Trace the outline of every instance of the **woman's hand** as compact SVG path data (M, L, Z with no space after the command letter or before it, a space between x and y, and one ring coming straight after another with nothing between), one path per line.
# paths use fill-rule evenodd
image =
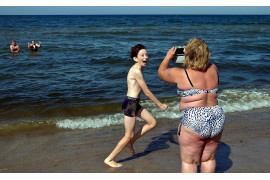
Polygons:
M160 107L164 112L168 107L168 105L164 104L163 103Z
M172 47L167 53L166 58L173 59L175 56L175 54L177 47Z

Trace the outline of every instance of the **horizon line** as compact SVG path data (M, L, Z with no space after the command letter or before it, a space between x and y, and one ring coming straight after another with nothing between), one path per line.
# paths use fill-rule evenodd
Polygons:
M199 15L197 16L204 15L217 15L215 16L222 15L270 15L270 14L246 14L242 13L244 14L15 14L17 15L9 14L0 14L0 16L57 16L57 15L61 16L76 15L74 16L78 15L93 16L97 15L98 16L108 16L106 15L113 16L125 15L129 16L128 15L132 16L136 15L140 15L144 16L149 15L166 15L164 16L169 15Z

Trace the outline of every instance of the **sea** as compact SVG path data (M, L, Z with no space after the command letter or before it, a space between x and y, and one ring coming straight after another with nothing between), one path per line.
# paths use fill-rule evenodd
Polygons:
M211 54L210 61L216 64L219 70L220 81L218 102L226 113L248 111L257 108L270 107L270 16L266 15L80 15L32 16L0 16L0 134L9 134L47 128L62 130L70 130L94 128L99 128L123 124L123 114L121 110L121 104L126 95L127 89L126 77L130 68L134 63L129 54L132 47L137 44L145 45L149 56L149 60L144 72L144 77L150 91L162 102L168 104L169 108L164 112L142 94L140 103L158 119L167 118L180 119L179 104L180 99L176 93L176 85L163 82L158 76L157 71L168 50L173 46L185 46L191 38L201 38L208 44ZM27 43L32 40L37 43L41 40L41 47L38 52L32 52L27 47ZM11 53L9 46L14 39L21 48L20 53ZM179 64L170 63L170 67L183 67Z

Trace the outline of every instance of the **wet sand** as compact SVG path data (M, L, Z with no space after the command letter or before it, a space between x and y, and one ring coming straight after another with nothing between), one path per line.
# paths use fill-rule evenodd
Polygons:
M66 173L71 172L75 173L79 172L84 173L104 173L108 172L125 173L176 173L180 172L181 164L180 165L179 147L176 133L179 120L175 119L159 119L157 127L137 141L134 145L136 155L131 156L128 148L125 148L116 159L117 162L121 162L125 165L120 168L110 168L102 162L113 149L124 133L124 127L121 125L95 129L73 130L56 130L56 129L23 133L6 136L0 136L0 172L4 173L15 172L23 173L26 172L30 173L37 172L41 173L50 172L50 173L57 172ZM270 173L270 135L269 131L270 123L270 108L264 108L244 112L228 113L226 115L227 120L221 141L216 155L217 165L216 172L235 173ZM139 129L144 123L137 120L136 129Z

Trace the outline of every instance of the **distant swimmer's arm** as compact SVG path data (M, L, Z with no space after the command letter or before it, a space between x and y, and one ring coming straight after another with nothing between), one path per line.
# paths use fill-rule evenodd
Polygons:
M166 104L162 104L152 93L148 88L145 82L141 71L139 70L138 70L134 72L135 78L137 81L139 85L143 91L146 96L156 104L163 110L166 110L168 106Z
M32 47L31 46L29 42L28 43L28 48Z
M166 56L160 66L158 70L158 74L162 80L168 83L177 83L176 80L176 73L178 68L168 68L170 60L173 58L176 50L176 47L172 47L168 52Z
M11 44L10 47L11 52L14 52L13 47Z
M36 44L37 47L41 47L41 41L39 41L39 44Z

